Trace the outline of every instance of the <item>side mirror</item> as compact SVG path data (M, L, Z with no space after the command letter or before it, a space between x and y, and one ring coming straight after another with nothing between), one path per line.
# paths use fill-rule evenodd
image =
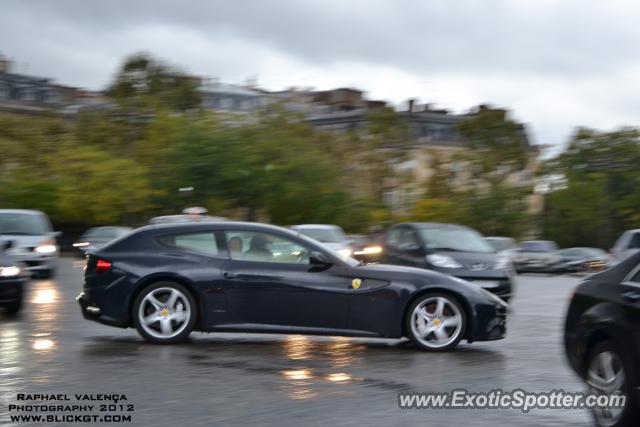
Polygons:
M309 255L309 260L310 264L315 265L320 265L324 266L332 264L331 263L331 262L327 256L323 253L319 251L312 251Z
M62 236L62 232L60 231L55 231L52 233L51 234L54 238L58 238Z
M420 245L416 244L409 244L405 246L404 249L411 252L415 252L421 249Z

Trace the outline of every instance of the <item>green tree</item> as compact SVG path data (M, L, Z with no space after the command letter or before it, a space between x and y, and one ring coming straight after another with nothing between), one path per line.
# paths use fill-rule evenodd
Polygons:
M125 222L131 222L135 219L140 220L139 215L150 210L152 206L151 201L154 195L146 176L146 171L131 159L115 157L108 153L91 147L69 143L60 151L58 176L59 181L58 216L59 221L81 224L107 224Z
M107 90L106 94L117 101L125 109L137 112L151 111L159 109L167 109L177 111L183 111L200 108L201 97L197 89L198 80L189 76L169 65L144 53L138 53L127 58L118 73L115 80Z
M232 206L245 209L247 219L254 220L265 214L273 222L285 224L303 221L334 221L345 215L349 200L347 194L341 191L338 182L340 171L324 150L316 133L308 125L299 123L286 114L263 113L252 122L241 127L221 123L215 120L199 121L177 131L175 144L166 144L165 159L162 163L172 165L165 178L166 186L194 186L196 199L218 198L229 201Z
M417 202L415 207L411 214L411 220L415 221L426 222L459 223L465 221L464 212L456 201L446 199L426 198Z
M455 188L451 185L451 180L453 177L452 171L446 167L438 152L433 152L430 165L431 173L426 184L429 197L440 199L455 198Z
M551 174L562 174L566 179L566 188L550 192L545 198L544 229L547 236L565 244L609 247L625 229L640 227L640 167L640 133L637 129L625 128L610 132L602 132L586 128L581 128L576 130L566 150L557 157L546 162L542 173Z
M467 151L467 155L465 159L469 165L469 170L474 178L484 180L492 180L500 183L506 176L514 171L523 170L529 162L532 151L529 145L524 125L513 120L507 110L495 108L481 104L471 114L470 118L459 123L458 130L471 149Z
M517 237L525 235L530 229L530 215L528 214L529 206L528 198L531 193L529 189L494 182L489 188L476 188L465 193L461 202L464 212L464 223L476 229L486 235L513 236Z

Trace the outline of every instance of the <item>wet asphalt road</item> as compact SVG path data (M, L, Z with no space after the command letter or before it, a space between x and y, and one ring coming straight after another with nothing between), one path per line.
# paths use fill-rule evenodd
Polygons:
M519 276L517 293L509 320L508 338L502 341L469 344L463 343L451 353L435 354L418 351L405 341L276 335L238 334L192 334L191 343L175 346L157 346L144 343L134 330L112 328L84 320L74 299L81 287L81 261L62 259L56 280L35 280L31 284L23 311L18 317L0 316L0 425L9 425L8 404L15 403L17 393L54 393L58 394L123 393L134 407L132 423L110 425L195 426L225 425L310 425L497 426L506 425L543 426L588 425L591 419L585 410L534 410L526 414L516 410L446 410L399 410L396 395L400 391L449 391L455 388L483 391L523 388L528 391L548 391L559 388L580 392L585 388L566 364L561 341L564 315L570 293L579 280L572 277L538 276Z

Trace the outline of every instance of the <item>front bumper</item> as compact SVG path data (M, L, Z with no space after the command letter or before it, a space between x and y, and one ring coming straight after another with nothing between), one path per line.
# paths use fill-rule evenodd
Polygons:
M498 340L506 338L507 328L507 315L508 307L506 303L498 305L488 305L486 304L476 307L476 324L473 329L474 333L467 337L468 342L479 341L489 341Z
M53 271L56 269L58 256L57 254L53 255L49 254L40 254L33 252L28 253L23 253L12 255L21 263L22 263L27 271L32 274Z
M506 302L509 302L515 291L515 286L512 277L507 275L503 275L496 277L487 275L479 276L457 275L455 276L469 282L480 288L497 296Z
M515 287L513 276L510 271L500 270L495 270L473 271L466 269L457 270L451 269L430 267L430 269L467 281L499 297L506 302L510 300L514 293Z
M18 278L6 279L0 280L0 306L3 306L11 304L21 300L24 292L24 288L27 282L28 282L28 278L24 277L20 277Z

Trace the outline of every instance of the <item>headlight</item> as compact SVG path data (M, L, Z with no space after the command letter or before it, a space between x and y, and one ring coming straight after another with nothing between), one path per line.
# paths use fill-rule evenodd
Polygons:
M351 249L347 248L343 248L343 249L338 250L338 252L341 256L346 258L351 256L352 254L352 253Z
M451 268L453 269L462 267L463 266L450 256L438 254L431 254L426 256L426 260L430 263L438 267L447 268Z
M51 240L47 240L40 243L34 250L36 252L42 254L49 254L54 253L57 251L57 247L55 245L55 241Z
M382 252L382 247L378 246L366 246L368 247L364 247L362 250L356 251L353 253L356 255L367 255L378 254Z
M0 267L0 277L15 277L20 275L21 271L20 267L14 266L11 266L7 267Z
M494 267L495 270L510 270L511 268L511 263L509 257L503 256L499 257Z

